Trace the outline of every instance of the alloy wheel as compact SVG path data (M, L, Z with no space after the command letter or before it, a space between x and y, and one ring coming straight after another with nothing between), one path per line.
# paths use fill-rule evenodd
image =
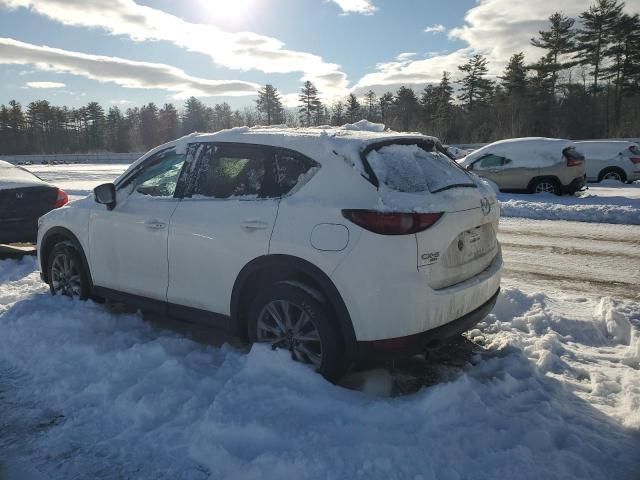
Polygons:
M68 253L60 252L55 257L51 265L51 286L54 293L67 296L74 298L80 298L82 290L81 285L81 278L80 269L72 257Z
M535 193L555 193L555 185L551 182L544 181L539 183L538 183L535 188Z
M271 343L272 349L285 348L290 351L293 359L306 363L310 363L319 369L322 363L322 345L319 332L310 315L301 307L286 300L274 300L265 305L258 317L257 326L257 342Z

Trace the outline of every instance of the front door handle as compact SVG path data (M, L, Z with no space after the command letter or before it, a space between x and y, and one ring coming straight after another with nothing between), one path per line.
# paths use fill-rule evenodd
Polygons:
M264 229L268 228L269 224L266 222L260 220L254 219L248 219L243 221L241 225L243 229L250 230L255 230Z
M159 220L150 220L145 222L145 227L149 229L156 230L164 229L166 227L166 223L158 221Z

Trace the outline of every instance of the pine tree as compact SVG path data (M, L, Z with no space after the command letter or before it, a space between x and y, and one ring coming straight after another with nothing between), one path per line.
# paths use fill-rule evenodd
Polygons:
M377 96L373 90L369 90L365 95L366 104L367 112L367 120L371 121L375 121L377 117Z
M346 112L347 120L351 123L353 123L359 119L360 114L361 106L356 95L352 93L346 98Z
M209 124L208 119L207 110L204 104L193 96L186 100L182 123L183 127L183 134L188 134L194 132L203 132L207 130Z
M614 37L616 27L620 21L623 4L618 4L617 0L599 0L587 10L579 15L583 26L578 31L576 38L576 50L578 63L592 67L593 83L592 95L597 95L601 67L606 57L607 50Z
M332 105L331 112L331 125L338 126L342 125L344 122L344 110L345 106L342 101L337 101Z
M492 82L484 77L488 71L486 58L482 55L476 54L465 64L457 68L466 74L459 82L461 85L461 92L458 99L466 105L468 111L473 111L474 105L487 103L492 94L493 90L493 86Z
M550 93L553 99L555 96L559 72L573 65L573 62L567 61L562 61L563 57L573 52L575 48L574 41L574 19L566 17L562 13L556 12L549 17L550 29L546 31L539 31L539 37L531 39L531 44L536 47L541 48L547 51L545 55L545 67L551 76L550 81Z
M394 105L401 122L402 130L408 131L413 123L414 118L419 106L418 99L413 89L402 86L397 91L394 100Z
M178 137L180 130L180 119L177 110L173 104L167 103L159 110L158 114L160 142L166 142Z
M502 76L497 77L501 80L501 85L509 96L524 95L527 88L527 69L524 60L524 52L513 54L509 61Z
M299 97L300 106L299 107L299 116L301 124L308 127L312 125L316 116L317 111L322 108L322 104L319 98L317 89L313 83L309 81L306 81L301 90Z
M389 121L390 114L393 107L394 97L392 92L386 92L379 98L379 106L382 124L388 125Z
M283 122L283 105L278 90L270 84L266 84L263 88L258 91L258 98L256 101L256 108L266 122L266 125L279 124Z
M160 142L160 124L158 116L158 108L152 101L150 103L141 107L140 112L140 132L142 143L145 149L150 149L159 144Z

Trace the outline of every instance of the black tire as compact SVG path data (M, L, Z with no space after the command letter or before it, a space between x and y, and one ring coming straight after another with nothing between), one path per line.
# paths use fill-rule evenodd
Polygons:
M541 178L533 181L530 188L530 193L552 193L556 195L562 195L562 191L560 183L556 180L552 178Z
M598 176L598 182L601 182L603 180L608 179L620 181L622 183L627 183L627 178L626 173L622 169L614 167L610 167L602 170ZM612 178L606 178L610 176Z
M82 300L87 300L90 296L90 289L88 276L83 265L82 259L80 254L71 241L64 241L56 244L50 253L47 262L48 281L50 289L51 295L63 295ZM63 279L58 276L61 268L64 268L65 263L71 267L68 273Z
M266 309L271 306L284 303L292 306L292 318L298 310L307 315L319 338L321 358L317 366L308 357L306 362L304 358L297 358L300 354L296 341L291 328L280 338L289 338L276 345L275 336L272 342L273 348L285 348L291 351L292 359L310 363L324 378L332 382L339 380L346 372L348 365L346 358L344 344L337 328L326 306L300 287L282 282L271 285L261 291L253 300L248 311L248 335L251 342L268 342L263 336L273 333L258 328L259 320L262 326L266 318L272 317L274 326L277 322ZM282 333L282 329L278 328L278 332Z

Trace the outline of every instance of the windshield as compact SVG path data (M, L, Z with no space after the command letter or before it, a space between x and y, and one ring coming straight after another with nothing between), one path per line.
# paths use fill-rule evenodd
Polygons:
M370 151L366 157L379 181L391 189L403 192L423 192L428 191L432 193L454 187L472 187L476 186L467 172L462 169L454 162L445 155L433 149L429 150L417 144L390 144Z

